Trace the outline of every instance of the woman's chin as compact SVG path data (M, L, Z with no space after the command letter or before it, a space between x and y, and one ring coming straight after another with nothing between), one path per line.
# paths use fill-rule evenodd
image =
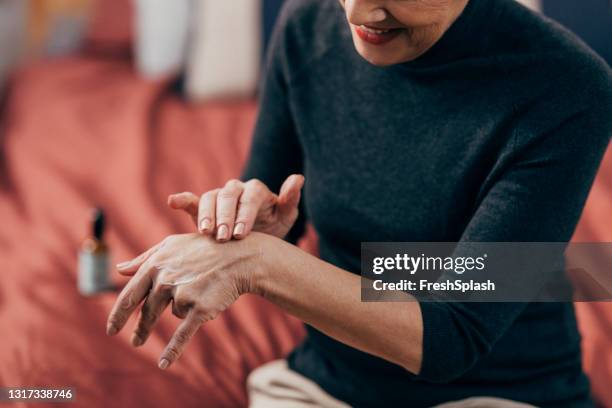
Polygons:
M416 50L408 49L401 49L397 47L379 47L372 45L367 45L361 44L359 38L355 42L355 47L360 56L373 65L383 67L412 61L418 58L418 57L424 53Z

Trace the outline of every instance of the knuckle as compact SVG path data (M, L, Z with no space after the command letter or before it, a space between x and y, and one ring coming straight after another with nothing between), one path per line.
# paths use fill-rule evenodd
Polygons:
M212 286L218 284L227 280L227 276L226 271L221 268L216 268L209 271L204 275L201 276L201 283ZM194 306L198 306L197 304Z
M184 310L180 309L182 310L177 310L176 313L174 311L173 313L176 317L182 320L186 319L186 318L188 314L188 310Z
M193 315L193 319L200 323L202 323L206 320L206 316L209 308L202 304L199 304L194 306Z
M152 326L153 326L156 320L156 316L152 314L148 314L146 315L142 315L142 316L139 323L138 323L136 331L138 335L148 332L148 328Z
M243 183L240 181L236 179L231 179L227 181L224 187L224 188L231 189L237 189L241 188Z
M153 286L152 290L152 294L162 297L166 297L167 295L171 294L173 289L173 285L166 282L169 277L167 273L162 269L156 280L155 284Z
M260 180L256 178L255 178L248 180L245 184L251 188L260 188L265 186L265 184Z
M167 348L165 352L165 356L171 361L173 361L177 359L179 355L180 352L177 346L172 345Z
M233 221L234 215L233 213L227 210L222 210L217 213L217 225L223 224L226 223Z
M238 214L257 212L261 206L259 202L252 198L250 198L243 200L241 199L238 206Z
M181 345L185 344L189 341L190 337L188 332L184 331L180 331L175 334L175 343L176 341L177 345Z
M153 258L151 260L149 264L148 271L149 277L151 281L151 286L155 281L159 281L158 276L164 272L169 258L174 254L174 251L163 252L158 254Z
M241 208L245 206L251 206L256 204L256 200L254 199L253 195L248 195L242 194L239 200L239 203L241 207Z
M196 311L194 318L200 325L206 322L214 320L221 312L218 308L212 307L199 307Z
M255 217L256 213L253 209L249 208L240 208L240 209L236 218L236 222L247 222L252 221Z
M146 327L142 323L138 325L138 326L134 332L134 335L144 340L145 339L148 337L148 331Z
M181 300L177 300L175 299L174 303L173 301L172 311L175 316L181 319L185 318L188 312L191 307L191 303L186 301Z
M132 295L132 291L130 290L125 293L125 294L121 299L119 304L120 308L126 310L126 309L130 309L133 305ZM116 315L116 318L118 318L118 315Z
M116 327L120 326L122 323L122 319L119 318L118 315L114 314L110 316L107 323Z
M179 295L177 293L177 295L174 299L174 305L178 308L182 309L186 308L190 306L190 302L189 302L185 299Z
M159 293L161 298L165 300L167 300L171 299L176 285L167 283L165 284L160 285Z
M147 324L153 323L157 319L157 315L155 311L154 310L150 310L150 308L145 309L147 310L143 309L143 310L141 318L142 323ZM141 325L138 326L141 327Z
M268 190L267 186L264 183L257 179L253 179L248 182L249 184L249 189L253 191L256 194L261 194L267 192Z
M166 287L169 285L164 284L163 281L166 277L166 271L162 269L154 280L154 282L149 295L149 299L153 296L159 296L165 293L166 293ZM146 302L144 307L143 305L143 310L147 307L148 307Z
M243 183L237 180L233 179L229 181L228 181L224 187L220 190L218 194L222 197L232 197L236 195L242 191L243 189Z
M175 306L173 306L172 309L172 314L178 318L180 319L184 319L186 317L187 313L187 311L181 309Z
M234 200L237 196L239 192L239 190L235 189L231 189L225 188L219 192L217 198L218 201L230 200Z
M211 201L214 196L214 195L218 193L219 189L215 189L206 192L201 195L200 200L201 203L205 203Z

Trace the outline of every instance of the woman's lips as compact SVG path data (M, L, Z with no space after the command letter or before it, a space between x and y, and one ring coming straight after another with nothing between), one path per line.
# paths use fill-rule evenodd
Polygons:
M355 26L355 30L357 34L362 40L375 45L381 45L387 43L392 40L400 34L402 29L389 29L385 30L375 29L362 25L358 25L360 26Z

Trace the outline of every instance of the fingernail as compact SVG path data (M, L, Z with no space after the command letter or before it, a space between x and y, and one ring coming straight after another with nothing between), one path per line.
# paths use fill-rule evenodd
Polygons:
M137 335L133 335L131 342L134 347L138 347L142 345L144 343L142 339L138 336Z
M204 231L209 230L211 226L211 221L207 218L205 218L201 221L200 226L200 231Z
M237 224L236 225L234 229L233 234L233 235L237 236L241 236L244 232L245 228L245 224L241 222Z
M119 269L124 269L128 267L131 263L131 261L126 261L124 262L123 262L116 264L116 268Z
M228 235L229 233L228 226L225 224L223 224L218 227L217 236L217 240L226 240L230 237Z
M117 329L114 325L110 324L108 324L106 329L107 335L111 336L117 333L118 330Z
M167 368L169 364L169 360L162 358L159 362L158 367L163 370Z

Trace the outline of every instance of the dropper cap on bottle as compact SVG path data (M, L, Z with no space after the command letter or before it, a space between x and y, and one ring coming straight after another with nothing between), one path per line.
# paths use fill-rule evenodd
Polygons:
M104 233L105 225L105 216L104 211L100 208L96 208L93 213L92 232L96 240L102 241Z

